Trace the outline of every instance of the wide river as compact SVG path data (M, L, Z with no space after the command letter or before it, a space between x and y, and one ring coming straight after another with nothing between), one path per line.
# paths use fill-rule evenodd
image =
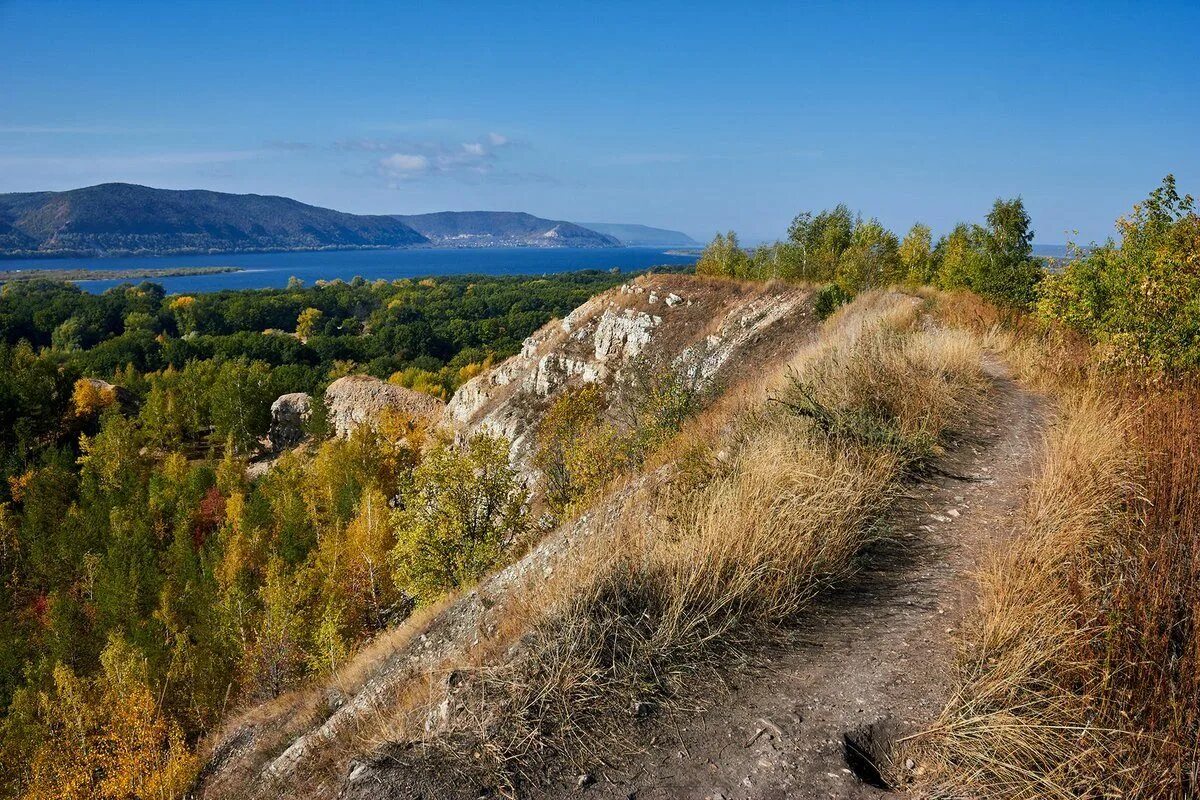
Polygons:
M233 266L245 269L241 272L148 279L163 286L168 293L194 293L220 290L283 287L293 275L308 285L319 279L351 279L357 275L369 280L464 274L504 275L511 274L536 275L588 269L610 269L635 270L658 265L683 265L695 262L695 256L669 254L664 248L513 248L365 250L144 257L25 259L0 259L0 269L157 269L175 267ZM97 294L121 282L114 280L79 281L81 287Z

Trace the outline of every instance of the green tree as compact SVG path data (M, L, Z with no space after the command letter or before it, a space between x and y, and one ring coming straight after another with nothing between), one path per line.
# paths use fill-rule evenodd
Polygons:
M696 272L700 275L734 278L747 276L749 264L749 257L739 244L736 232L730 231L725 234L718 233L702 253L696 264Z
M941 288L949 290L969 288L973 287L983 267L982 243L986 233L979 226L960 223L947 235L940 239L935 249L934 258L937 269L937 285Z
M51 337L51 344L54 349L65 352L74 352L82 349L82 326L77 318L72 317L59 324L54 330Z
M899 244L894 234L885 228L876 219L858 223L852 234L850 246L840 253L836 269L835 280L846 293L852 295L871 288L886 286L903 279L903 265L899 252Z
M312 307L307 307L298 315L296 326L296 332L297 336L301 341L305 341L316 332L318 327L323 321L324 316L322 310Z
M344 663L350 651L342 631L344 626L343 613L340 605L335 598L327 598L312 638L312 645L309 652L309 667L312 672L323 676L332 674Z
M265 579L258 592L262 610L256 625L256 633L244 656L242 667L242 688L249 696L261 699L277 697L301 675L308 660L304 647L303 622L295 589L295 580L280 559L272 558L266 566Z
M597 489L629 462L622 438L612 424L605 419L606 400L604 389L595 383L564 391L548 409L539 426L534 464L542 473L547 503L555 514L562 515L574 503Z
M217 370L208 394L213 433L218 440L232 442L235 452L242 454L250 452L256 447L258 438L266 434L270 421L270 405L273 399L270 380L271 368L263 362L237 359L222 363Z
M373 630L383 627L386 611L396 599L394 585L389 576L388 558L395 541L387 499L379 489L367 489L359 501L357 513L345 530L345 584L342 589L363 612L367 628Z
M187 336L195 332L198 326L197 309L197 302L194 296L183 295L172 299L168 305L168 309L175 318L177 330L181 336Z
M833 280L843 253L851 246L854 230L858 223L855 217L846 205L840 203L835 209L823 211L815 215L807 211L795 217L789 228L788 237L793 255L789 261L793 266L793 274L788 274L788 278L817 282L827 282Z
M979 271L971 285L975 291L998 302L1023 308L1030 308L1037 299L1037 287L1044 274L1041 265L1032 255L1032 241L1034 233L1031 227L1031 220L1020 198L1009 200L997 199L988 215L983 254Z
M157 325L157 319L152 313L141 311L136 311L128 313L124 320L124 329L127 332L142 331L155 332Z
M920 223L915 223L901 243L899 249L899 256L906 275L906 280L917 285L931 284L935 280L931 231L929 227Z
M462 449L443 442L432 450L414 473L414 485L404 496L402 510L396 514L397 544L392 554L395 581L401 590L424 601L476 579L497 562L508 545L524 531L526 495L508 461L508 445L505 440L478 433Z

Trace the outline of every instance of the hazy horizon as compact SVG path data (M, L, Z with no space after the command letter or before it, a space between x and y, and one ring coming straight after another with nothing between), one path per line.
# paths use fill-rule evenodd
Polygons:
M557 219L635 223L681 230L704 242L719 230L735 229L747 243L778 238L795 212L843 203L901 232L918 220L943 233L958 220L980 220L996 197L1023 196L1040 243L1090 242L1110 236L1113 220L1173 172L1185 191L1200 182L1200 155L1192 142L1200 120L1199 49L1200 8L1184 2L1145 8L1108 2L1065 10L1009 2L1001 15L985 4L862 4L759 7L732 12L717 4L611 5L601 9L553 4L437 6L372 3L329 9L224 2L147 7L127 2L97 4L0 1L0 192L62 190L111 181L281 196L354 213L407 214L446 210L509 210ZM1146 58L1148 52L1171 52L1172 59Z

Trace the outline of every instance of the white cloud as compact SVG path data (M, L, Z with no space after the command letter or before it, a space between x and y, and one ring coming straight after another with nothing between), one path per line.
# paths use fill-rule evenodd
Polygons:
M369 140L338 143L341 148L365 151L393 150L391 154L377 161L377 171L389 179L404 180L419 177L446 176L468 178L489 174L494 170L501 150L511 146L512 142L508 137L494 132L471 141L452 144L441 141L399 142L388 143Z
M426 171L430 168L429 159L423 155L415 154L396 153L379 161L380 170L386 175L395 178L407 178Z
M403 145L394 141L371 139L363 138L365 139L345 139L334 142L333 147L338 150L353 152L374 152L391 150Z

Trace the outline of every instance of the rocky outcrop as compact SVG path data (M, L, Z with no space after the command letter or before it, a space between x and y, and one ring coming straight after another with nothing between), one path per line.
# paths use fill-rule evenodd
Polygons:
M111 383L102 379L89 377L79 379L88 383L99 397L103 398L107 403L116 402L124 406L130 406L136 404L136 396L125 387Z
M275 453L298 445L305 437L304 425L311 418L311 397L306 393L299 392L281 395L271 406L271 423L268 436L270 449Z
M324 401L328 410L330 426L337 437L346 438L357 425L373 422L385 408L398 411L417 419L435 422L440 419L445 404L436 398L420 392L387 383L371 376L356 375L339 378L326 389Z
M460 387L445 409L443 423L464 435L483 429L510 440L512 462L529 482L537 479L531 465L536 427L545 409L567 386L600 381L620 387L634 361L652 362L655 368L677 367L702 382L719 381L753 365L757 353L771 347L770 337L787 340L787 329L799 326L810 328L814 321L809 310L809 290L791 286L748 286L728 281L715 281L681 275L648 275L592 299L559 321L549 323L526 340L520 353Z

